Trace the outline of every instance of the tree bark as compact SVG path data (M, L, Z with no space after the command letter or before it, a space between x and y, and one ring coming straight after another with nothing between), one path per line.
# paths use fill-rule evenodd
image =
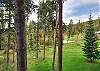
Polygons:
M56 11L57 15L56 20L56 24L58 24L58 71L62 71L62 0L56 0Z
M9 61L9 54L10 42L10 33L8 33L8 41L7 52L7 69L8 71Z
M9 54L10 42L10 28L11 20L11 16L10 7L9 9L9 16L8 29L8 40L7 53L7 69L8 71L9 61Z
M49 26L50 28L50 23L47 23L47 34L48 40L47 41L48 49L50 46L50 30Z
M25 30L25 17L24 6L25 8L24 4L25 0L15 0L16 10L15 24L17 36L17 71L27 71L27 53L26 40L25 35L26 37Z
M12 60L14 64L15 60L15 43L14 41L13 52L13 60Z
M1 42L1 30L0 33L0 51L2 49Z
M37 28L36 35L37 33L36 39L37 43L36 41L37 46L36 44L37 54L36 52L37 56L36 55L37 59L39 55L38 56L39 48L39 23L37 23Z
M56 38L57 34L55 29L54 36L54 46L53 57L52 64L51 71L54 71L54 67L56 54Z
M45 60L45 53L46 41L45 42L46 34L46 26L45 24L44 30L45 34L44 32L44 56L43 60Z

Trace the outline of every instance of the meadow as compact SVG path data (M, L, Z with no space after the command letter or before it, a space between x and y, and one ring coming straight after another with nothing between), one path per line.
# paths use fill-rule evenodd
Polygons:
M80 37L79 39L76 44L76 36L74 37L72 37L68 40L71 41L73 40L74 42L67 43L63 43L63 62L62 71L99 71L100 69L100 60L99 60L95 63L89 63L87 62L85 57L82 55L84 55L82 49L83 43L82 43L83 41ZM41 49L41 52L39 52L39 58L37 59L34 58L34 52L32 50L28 50L28 56L27 54L28 60L27 58L28 62L28 71L51 71L52 57L53 52L53 48L47 48L46 51L46 58L47 59L43 60L43 54ZM0 53L0 71L6 71L6 56L3 52L3 50L1 50ZM16 71L16 63L14 64L10 64L9 67L9 71ZM57 54L58 55L56 51L56 56L55 67L55 71L57 71L57 60L58 62L57 58ZM100 46L100 41L98 41L98 46ZM66 40L66 37L63 39Z

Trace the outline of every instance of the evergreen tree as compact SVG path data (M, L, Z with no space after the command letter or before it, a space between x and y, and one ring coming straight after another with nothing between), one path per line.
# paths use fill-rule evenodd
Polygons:
M24 1L26 0L15 0L16 10L16 11L15 15L16 13L15 18L16 22L15 20L15 25L17 36L16 35L17 39L17 71L27 71L27 54L26 41L26 36L25 38L26 34L25 23L25 12L24 8L25 10L24 5L25 5Z
M90 16L87 26L87 30L85 32L85 37L84 41L85 39L84 45L85 45L83 49L84 53L84 55L88 60L89 62L93 62L98 59L100 58L99 55L99 51L97 49L96 36L94 28L93 22L91 18L91 13Z
M69 24L68 27L68 41L71 36L72 34L73 36L73 20L71 19Z
M28 42L28 47L34 49L35 46L34 41L34 31L33 27L34 29L34 24L32 24L36 22L32 21L31 21L28 26L28 37L29 39L28 40L29 44Z

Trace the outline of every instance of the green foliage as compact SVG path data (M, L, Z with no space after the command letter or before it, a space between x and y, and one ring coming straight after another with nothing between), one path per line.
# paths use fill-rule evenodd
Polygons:
M46 0L46 3L44 0L40 2L39 5L38 12L39 22L41 22L41 24L46 25L50 25L47 27L52 27L54 30L55 22L55 15L54 17L55 11L55 4L53 2L55 1L51 0Z
M90 17L90 20L88 22L87 29L85 33L85 35L84 39L85 37L84 42L85 40L84 45L85 45L83 49L85 55L84 56L91 62L95 61L95 60L100 58L100 54L98 50L97 49L96 36L94 28L93 22Z
M71 35L72 37L73 33L73 20L71 19L69 24L68 27L68 37L69 39Z
M87 23L89 22L85 21L87 22L79 22L75 24L73 24L73 35L82 34L84 34L87 28ZM94 23L93 23L95 31L100 31L100 19L93 20ZM68 29L69 25L65 25L67 26L67 30L66 28L67 32L68 35L68 31L69 27ZM81 21L81 20L80 19L80 21ZM65 30L65 32L66 32L66 31Z
M55 5L54 0L43 0L39 2L38 10L37 15L38 13L38 18L39 28L39 32L41 36L40 35L41 39L40 37L39 39L41 43L41 40L45 41L42 43L44 46L45 48L45 45L48 45L48 48L50 44L54 42L52 42L53 35L55 24L55 15L54 17L55 11ZM42 33L41 34L41 32L42 32ZM42 40L42 38L43 38L43 39Z
M34 38L35 36L34 28L35 24L34 26L35 22L31 21L28 26L28 47L34 49L36 45L35 45L34 41L36 40Z
M79 34L84 32L84 25L85 24L81 23L80 19L78 23L77 22L77 27L76 27L78 35Z

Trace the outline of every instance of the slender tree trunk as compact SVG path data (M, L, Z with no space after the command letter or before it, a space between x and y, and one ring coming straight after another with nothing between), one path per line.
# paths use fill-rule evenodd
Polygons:
M47 30L48 40L48 47L50 47L50 27L49 29L50 25L48 23L47 27L48 31Z
M8 71L9 61L9 54L10 42L10 30L11 18L11 13L9 8L9 16L8 29L8 40L7 53L7 69Z
M44 35L44 56L43 60L45 60L45 49L46 45L45 41L46 35L46 27L45 25L44 32L45 32Z
M14 41L13 52L13 60L12 60L14 64L15 60L15 43Z
M25 14L24 9L25 5L24 7L24 1L26 0L15 0L16 10L16 14L15 21L16 19L15 24L17 36L17 71L27 71L27 53L26 40L25 35L26 37L25 31L26 33L25 28Z
M56 16L57 20L56 18L56 24L58 24L58 71L62 71L62 0L56 0L56 8L57 18Z
M53 29L52 34L52 40L54 46L54 35L55 33Z
M1 39L1 30L0 32L0 49L2 49L2 47L1 44L2 46Z
M57 37L56 32L55 30L54 35L54 46L53 57L52 64L51 71L54 71L54 67L56 54L56 35Z
M36 56L38 59L38 55L39 45L39 23L37 23L37 33L36 31L37 37L36 36L37 43L36 41L37 45L36 48L37 50L37 54L36 52L37 56Z
M15 52L13 47L13 59L12 61L14 64L15 60Z
M8 33L8 42L7 53L7 68L9 65L9 54L10 42L10 33ZM9 25L8 24L8 26L9 26ZM9 30L9 32L10 32L10 31ZM8 68L7 69L8 71Z

